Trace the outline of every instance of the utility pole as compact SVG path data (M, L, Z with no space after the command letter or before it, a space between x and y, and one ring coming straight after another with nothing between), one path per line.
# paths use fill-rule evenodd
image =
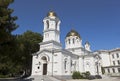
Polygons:
M54 50L52 50L52 77L53 75L53 60Z
M83 71L85 72L84 60L85 54L85 48L83 48L84 50L83 61Z

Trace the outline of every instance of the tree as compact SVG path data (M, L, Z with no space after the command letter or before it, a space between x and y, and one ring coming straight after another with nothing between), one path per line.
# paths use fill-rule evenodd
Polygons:
M15 20L18 18L15 16L10 15L13 13L13 9L11 9L10 10L9 5L15 1L13 0L0 0L0 76L1 74L3 75L7 75L9 72L11 67L14 65L11 57L13 57L15 53L16 49L15 38L11 33L13 31L18 27L15 22Z
M9 8L8 8L10 4L14 2L14 0L0 0L0 37L1 41L0 39L0 45L3 45L7 43L12 40L11 32L17 28L18 26L17 24L16 26L15 20L18 18L15 16L11 16L11 14L12 14L14 10Z
M34 53L38 51L39 50L39 46L38 42L39 44L42 40L43 39L41 34L30 31L27 31L21 35L18 35L16 38L18 42L19 46L19 55L18 55L20 59L18 60L20 60L19 63L21 65L23 72L24 70L26 74L29 75L31 70L32 55L32 53Z
M14 74L14 75L18 74L22 71L25 71L27 73L31 68L32 56L31 54L39 50L39 46L38 43L42 41L42 35L38 33L35 33L31 31L28 31L24 33L21 35L14 35L10 34L16 29L17 29L18 25L17 26L15 22L17 18L16 16L12 16L11 14L13 13L13 9L11 9L10 10L9 5L15 1L13 0L0 0L0 77L4 75L4 77L8 77L9 75Z

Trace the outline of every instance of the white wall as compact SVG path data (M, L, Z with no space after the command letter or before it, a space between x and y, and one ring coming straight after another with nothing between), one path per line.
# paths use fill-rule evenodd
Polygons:
M102 53L100 54L101 58L101 60L102 64L101 62L102 66L102 67L106 67L111 65L110 61L110 57L108 53Z

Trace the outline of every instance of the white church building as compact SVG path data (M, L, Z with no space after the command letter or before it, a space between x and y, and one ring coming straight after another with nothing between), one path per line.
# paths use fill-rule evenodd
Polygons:
M72 30L67 33L65 40L65 48L62 48L62 46L60 40L60 25L61 21L60 20L56 14L56 13L52 11L51 10L43 20L44 25L43 36L43 40L40 44L39 42L40 47L39 51L33 54L32 63L32 74L30 75L57 75L61 76L68 75L73 75L71 74L75 71L84 72L88 71L93 75L102 74L101 66L102 67L106 66L104 67L108 68L109 65L107 66L106 60L109 61L109 58L107 58L107 54L106 52L102 53L103 51L92 52L90 48L90 45L88 41L87 41L84 46L82 43L82 40L79 33L76 32L78 31ZM119 52L118 54L120 55ZM102 58L103 57L105 58Z

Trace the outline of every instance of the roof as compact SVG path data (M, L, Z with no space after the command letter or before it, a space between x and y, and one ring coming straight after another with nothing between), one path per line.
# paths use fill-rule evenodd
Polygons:
M80 38L81 38L79 33L76 31L72 29L71 31L67 33L66 37L75 36L79 37Z

